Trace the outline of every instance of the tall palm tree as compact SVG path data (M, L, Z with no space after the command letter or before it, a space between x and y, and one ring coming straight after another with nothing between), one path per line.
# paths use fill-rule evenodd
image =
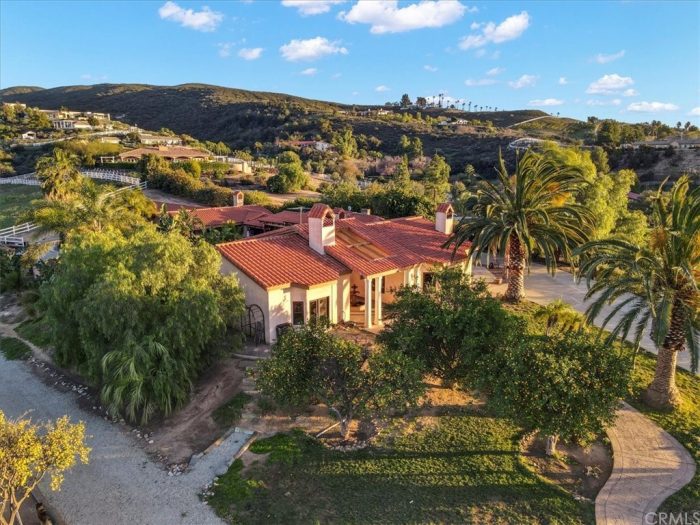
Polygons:
M65 198L70 192L74 191L79 183L81 177L78 167L78 158L73 154L61 148L54 148L52 155L41 157L36 164L36 173L37 177L41 182L41 187L44 194L49 200L60 200Z
M620 320L612 331L611 338L618 336L626 337L633 327L637 346L648 323L652 319L652 337L658 349L657 363L654 378L644 393L644 401L654 408L674 408L680 403L680 395L675 383L676 355L687 347L691 355L691 368L697 372L700 344L697 333L700 325L700 187L691 189L688 177L683 176L673 186L667 203L662 196L662 184L653 203L651 218L651 239L648 246L637 246L621 240L611 239L588 242L577 251L584 255L581 270L587 277L589 288L586 298L595 298L587 311L589 320L596 319L604 305L620 299L614 311L605 318L604 326L621 308L626 308Z
M453 246L455 251L462 245L470 243L468 255L480 257L482 253L489 253L498 249L501 254L507 254L508 286L504 298L509 301L518 302L524 297L524 269L533 252L537 251L544 257L548 271L555 273L557 257L563 255L570 259L572 247L585 242L592 219L590 212L571 198L582 191L586 182L579 168L559 163L550 156L537 154L529 150L519 160L514 174L510 176L500 155L496 182L485 180L480 182L476 193L467 200L466 213L445 245Z

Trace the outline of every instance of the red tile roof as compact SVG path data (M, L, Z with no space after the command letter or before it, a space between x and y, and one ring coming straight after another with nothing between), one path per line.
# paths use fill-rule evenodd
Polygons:
M267 209L261 206L253 205L246 205L242 206L233 206L191 209L190 213L201 221L205 227L217 227L231 221L243 225L257 225L254 221L260 217L270 213ZM174 215L178 211L169 211L170 215Z
M321 203L315 203L312 207L308 215L309 218L317 218L322 219L326 218L327 214L330 214L332 218L334 215L333 211L328 205Z
M354 271L366 276L411 267L422 263L435 264L449 264L466 259L467 246L463 246L454 256L452 250L441 247L449 237L435 230L432 222L420 217L409 217L391 220L376 220L372 222L363 222L354 216L336 222L336 245L325 247L325 254L320 255L308 247L308 224L290 226L263 234L246 241L237 241L219 246L221 253L238 268L265 287L297 282L304 285L318 284L329 281L328 267L334 268L336 272ZM281 276L275 280L270 277L280 272ZM256 239L259 244L249 244ZM319 265L327 270L321 272ZM284 251L280 247L280 243L284 245Z
M272 213L259 218L260 221L264 223L268 223L277 225L304 224L308 222L308 212L302 212L289 210L285 210L280 212L272 214Z
M351 272L348 268L330 256L319 254L309 247L306 239L292 231L285 231L273 236L257 237L217 245L217 248L223 256L262 287L267 289L286 285L308 286L337 280L339 276Z
M443 203L439 204L436 211L445 213L449 210L452 210L452 207L451 203Z

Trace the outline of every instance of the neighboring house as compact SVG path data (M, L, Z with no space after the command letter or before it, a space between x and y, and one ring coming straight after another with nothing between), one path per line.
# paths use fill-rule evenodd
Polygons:
M154 148L148 148L144 147L131 150L118 154L118 162L131 162L135 163L141 160L145 155L153 154L173 162L192 160L207 160L212 156L209 152L199 149L180 146L178 147L161 146ZM108 158L105 158L105 162L110 162Z
M145 145L181 145L182 141L179 137L173 136L166 136L147 134L143 133L139 135L140 142Z
M275 230L293 225L308 223L309 210L302 207L292 208L275 213L271 213L257 218L251 227L258 227L261 232ZM346 218L355 218L361 222L375 222L385 220L381 217L377 216L371 214L369 209L365 209L361 213L346 211L340 208L332 210L337 214L344 213Z
M323 141L278 141L277 144L278 147L309 147L321 152L325 152L332 148L332 146L330 143Z
M451 233L455 219L451 204L439 205L435 223L421 217L407 217L389 220L380 219L363 222L355 215L340 210L337 215L326 204L316 203L308 214L307 223L294 225L246 239L217 245L222 257L222 273L237 275L249 306L257 305L263 311L264 333L267 342L276 341L278 326L301 325L314 319L327 318L331 322L354 321L366 328L383 325L383 304L393 302L395 290L404 285L422 287L431 281L433 274L439 267L457 265L471 271L464 246L455 253L442 247Z
M116 144L120 144L121 140L120 137L112 136L103 136L99 138L99 142L104 143Z
M253 169L250 163L247 161L239 158L227 156L218 156L214 156L213 159L216 162L225 163L230 165L233 171L238 172L245 174L253 174Z
M204 228L215 228L223 226L228 223L232 222L241 227L244 238L260 231L257 225L256 219L262 216L270 214L269 210L261 206L255 205L244 205L244 195L241 191L234 193L234 204L231 206L206 208L204 207L188 209L189 214L199 220ZM183 207L167 210L171 216L176 215Z
M36 132L32 131L28 131L21 134L21 138L25 140L35 140L37 137Z
M622 145L622 148L627 149L638 149L641 147L645 147L655 149L666 149L670 147L677 149L700 149L700 138L689 138L675 137L661 140L636 142Z
M93 128L87 121L67 119L57 119L52 121L52 125L55 129L72 130L92 130Z

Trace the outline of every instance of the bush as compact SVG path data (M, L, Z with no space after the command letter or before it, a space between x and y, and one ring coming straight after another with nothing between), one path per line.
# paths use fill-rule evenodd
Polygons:
M12 360L25 359L31 355L31 349L27 344L19 339L12 337L0 337L0 353L2 353L7 360Z

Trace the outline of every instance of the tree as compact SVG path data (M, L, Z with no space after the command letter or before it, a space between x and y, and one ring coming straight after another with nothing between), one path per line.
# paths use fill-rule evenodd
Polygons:
M425 97L417 97L416 100L416 105L421 108L425 108L427 105L427 101Z
M59 200L63 199L76 188L81 178L80 173L77 168L78 164L78 160L76 156L61 148L54 148L53 153L49 156L41 157L36 164L36 174L41 183L42 190L47 199L52 200Z
M403 94L401 98L400 103L401 107L408 107L412 105L412 102L408 94Z
M317 400L322 401L337 418L340 425L340 432L345 440L349 434L349 426L353 419L377 416L414 405L424 391L420 366L404 354L382 350L372 352L329 332L323 324L316 323L286 332L275 345L270 359L261 363L256 383L260 390L280 404L293 407L305 407Z
M339 153L341 156L353 158L357 156L358 150L356 139L354 137L352 127L347 126L340 132L333 133L331 142L334 147Z
M473 281L460 270L448 269L434 275L434 284L423 291L413 287L402 287L396 294L395 302L387 306L387 318L392 320L378 337L378 341L392 351L402 352L421 363L426 372L436 375L447 386L452 387L460 383L464 384L473 372L475 363L481 358L495 352L514 335L521 332L518 319L508 314L497 299L492 298L484 281Z
M436 154L432 158L426 170L423 182L427 196L435 203L443 202L450 188L449 181L450 171L450 167L442 156Z
M604 120L598 129L597 138L597 142L599 145L613 147L619 146L621 138L621 128L619 122L612 120Z
M637 347L650 318L652 322L652 337L658 349L657 361L654 379L644 393L644 400L651 406L657 408L675 408L681 403L680 394L675 383L676 355L687 347L691 356L691 368L697 372L700 347L697 332L700 327L700 291L698 285L700 270L700 187L691 188L688 177L683 176L673 185L667 204L662 197L662 184L653 203L651 218L650 242L642 246L616 239L608 239L589 242L578 249L577 253L584 255L581 271L587 278L589 288L586 297L594 299L587 311L589 321L597 318L605 304L620 300L614 312L625 311L612 332L610 338L618 336L625 337L634 328L634 336ZM612 319L610 314L605 320L604 326Z
M506 300L518 302L524 297L524 272L526 263L534 251L538 251L544 258L548 271L555 273L558 255L562 254L570 260L572 246L585 242L591 219L590 213L582 205L571 201L571 197L581 192L585 181L578 167L559 163L550 156L540 155L528 150L519 160L514 174L510 177L501 156L497 172L498 180L494 182L483 180L475 193L467 202L468 213L460 220L446 246L453 246L455 250L467 242L471 242L468 253L477 257L498 249L501 254L507 254L508 286L505 296Z
M547 454L555 454L558 438L586 443L602 432L614 419L620 398L626 396L629 365L607 346L581 333L570 333L561 337L531 336L521 338L517 344L507 346L504 351L486 357L479 366L481 388L488 392L489 404L502 414L514 419L518 424L548 436Z
M84 464L88 463L90 448L85 446L85 426L83 422L71 424L69 418L65 416L41 426L32 424L28 419L9 420L0 409L0 525L11 525L22 522L19 514L21 507L41 481L48 476L52 490L59 490L64 480L64 473L75 465L79 461Z
M64 237L71 231L100 231L110 228L114 228L124 232L131 231L144 224L156 213L153 203L138 190L129 190L116 193L107 186L97 184L91 179L80 176L74 192L65 195L63 200L40 200L32 202L32 208L28 215L29 219L37 223L45 231L55 231Z
M308 184L309 177L304 170L299 156L295 153L287 150L278 156L278 174L268 179L268 186L270 190L275 193L287 193L297 191Z
M225 348L235 349L240 341L236 328L244 303L243 295L234 277L220 275L220 257L214 248L203 241L192 243L177 233L158 233L154 227L145 226L129 236L113 231L87 232L69 236L52 279L41 288L43 302L46 306L45 317L50 327L55 359L58 364L73 369L99 388L102 401L114 415L120 413L131 421L147 422L157 413L167 415L184 404L190 395L192 384L202 370L220 356Z
M610 171L607 152L601 146L595 146L591 151L591 159L595 166L597 171L598 175L603 175L609 173Z
M558 299L543 306L538 307L532 316L537 320L544 321L546 329L545 335L550 336L553 331L556 327L562 333L573 331L581 331L586 325L586 320L584 316L573 308L567 303L560 299Z
M94 128L97 128L95 127L99 126L100 122L95 116L91 115L92 116L89 116L87 120L88 124Z

